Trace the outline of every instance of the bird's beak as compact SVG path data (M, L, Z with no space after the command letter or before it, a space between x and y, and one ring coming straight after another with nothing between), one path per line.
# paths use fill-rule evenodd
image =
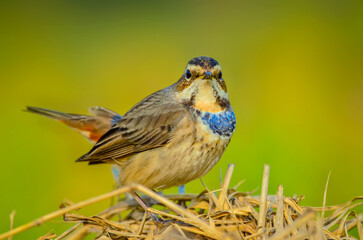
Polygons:
M203 75L205 77L203 79L207 80L205 79L211 79L212 77L212 73L209 71L205 71Z

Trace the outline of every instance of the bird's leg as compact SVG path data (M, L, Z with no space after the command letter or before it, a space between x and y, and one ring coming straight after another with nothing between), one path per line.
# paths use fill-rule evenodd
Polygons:
M182 185L178 187L178 194L185 194L186 193L185 189L185 185Z
M176 221L174 219L170 220L165 220L161 219L154 213L148 211L148 207L147 205L140 197L136 192L132 191L130 193L133 197L140 205L145 211L151 217L155 224L163 226L167 225L174 222Z
M114 180L116 185L120 185L118 184L119 182L119 172L113 164L111 168L111 169Z
M119 184L119 172L113 164L111 168L115 184L115 189L119 188L120 187ZM120 195L117 195L117 203L118 205L121 201ZM119 222L121 222L121 213L118 214Z

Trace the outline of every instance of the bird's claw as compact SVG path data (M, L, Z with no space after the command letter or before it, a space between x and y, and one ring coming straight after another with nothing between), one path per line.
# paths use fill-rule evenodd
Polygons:
M165 220L158 217L157 214L149 212L149 214L154 223L158 226L163 227L164 227L176 222L176 220L174 219Z

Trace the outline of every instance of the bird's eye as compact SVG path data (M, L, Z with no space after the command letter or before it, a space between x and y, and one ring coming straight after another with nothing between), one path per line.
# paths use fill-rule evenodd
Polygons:
M222 72L220 71L218 76L220 80L222 77Z
M189 69L187 69L186 74L186 78L189 79L190 79L192 75Z

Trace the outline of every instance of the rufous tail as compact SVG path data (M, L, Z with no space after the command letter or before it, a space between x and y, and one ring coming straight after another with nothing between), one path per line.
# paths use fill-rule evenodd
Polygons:
M74 114L67 113L43 108L35 107L28 106L26 111L37 114L45 116L49 118L57 120L67 125L75 130L80 133L93 143L97 142L99 138L109 130L115 123L121 119L121 115L118 114L106 108L100 107L93 107L88 110L93 116L88 115Z

